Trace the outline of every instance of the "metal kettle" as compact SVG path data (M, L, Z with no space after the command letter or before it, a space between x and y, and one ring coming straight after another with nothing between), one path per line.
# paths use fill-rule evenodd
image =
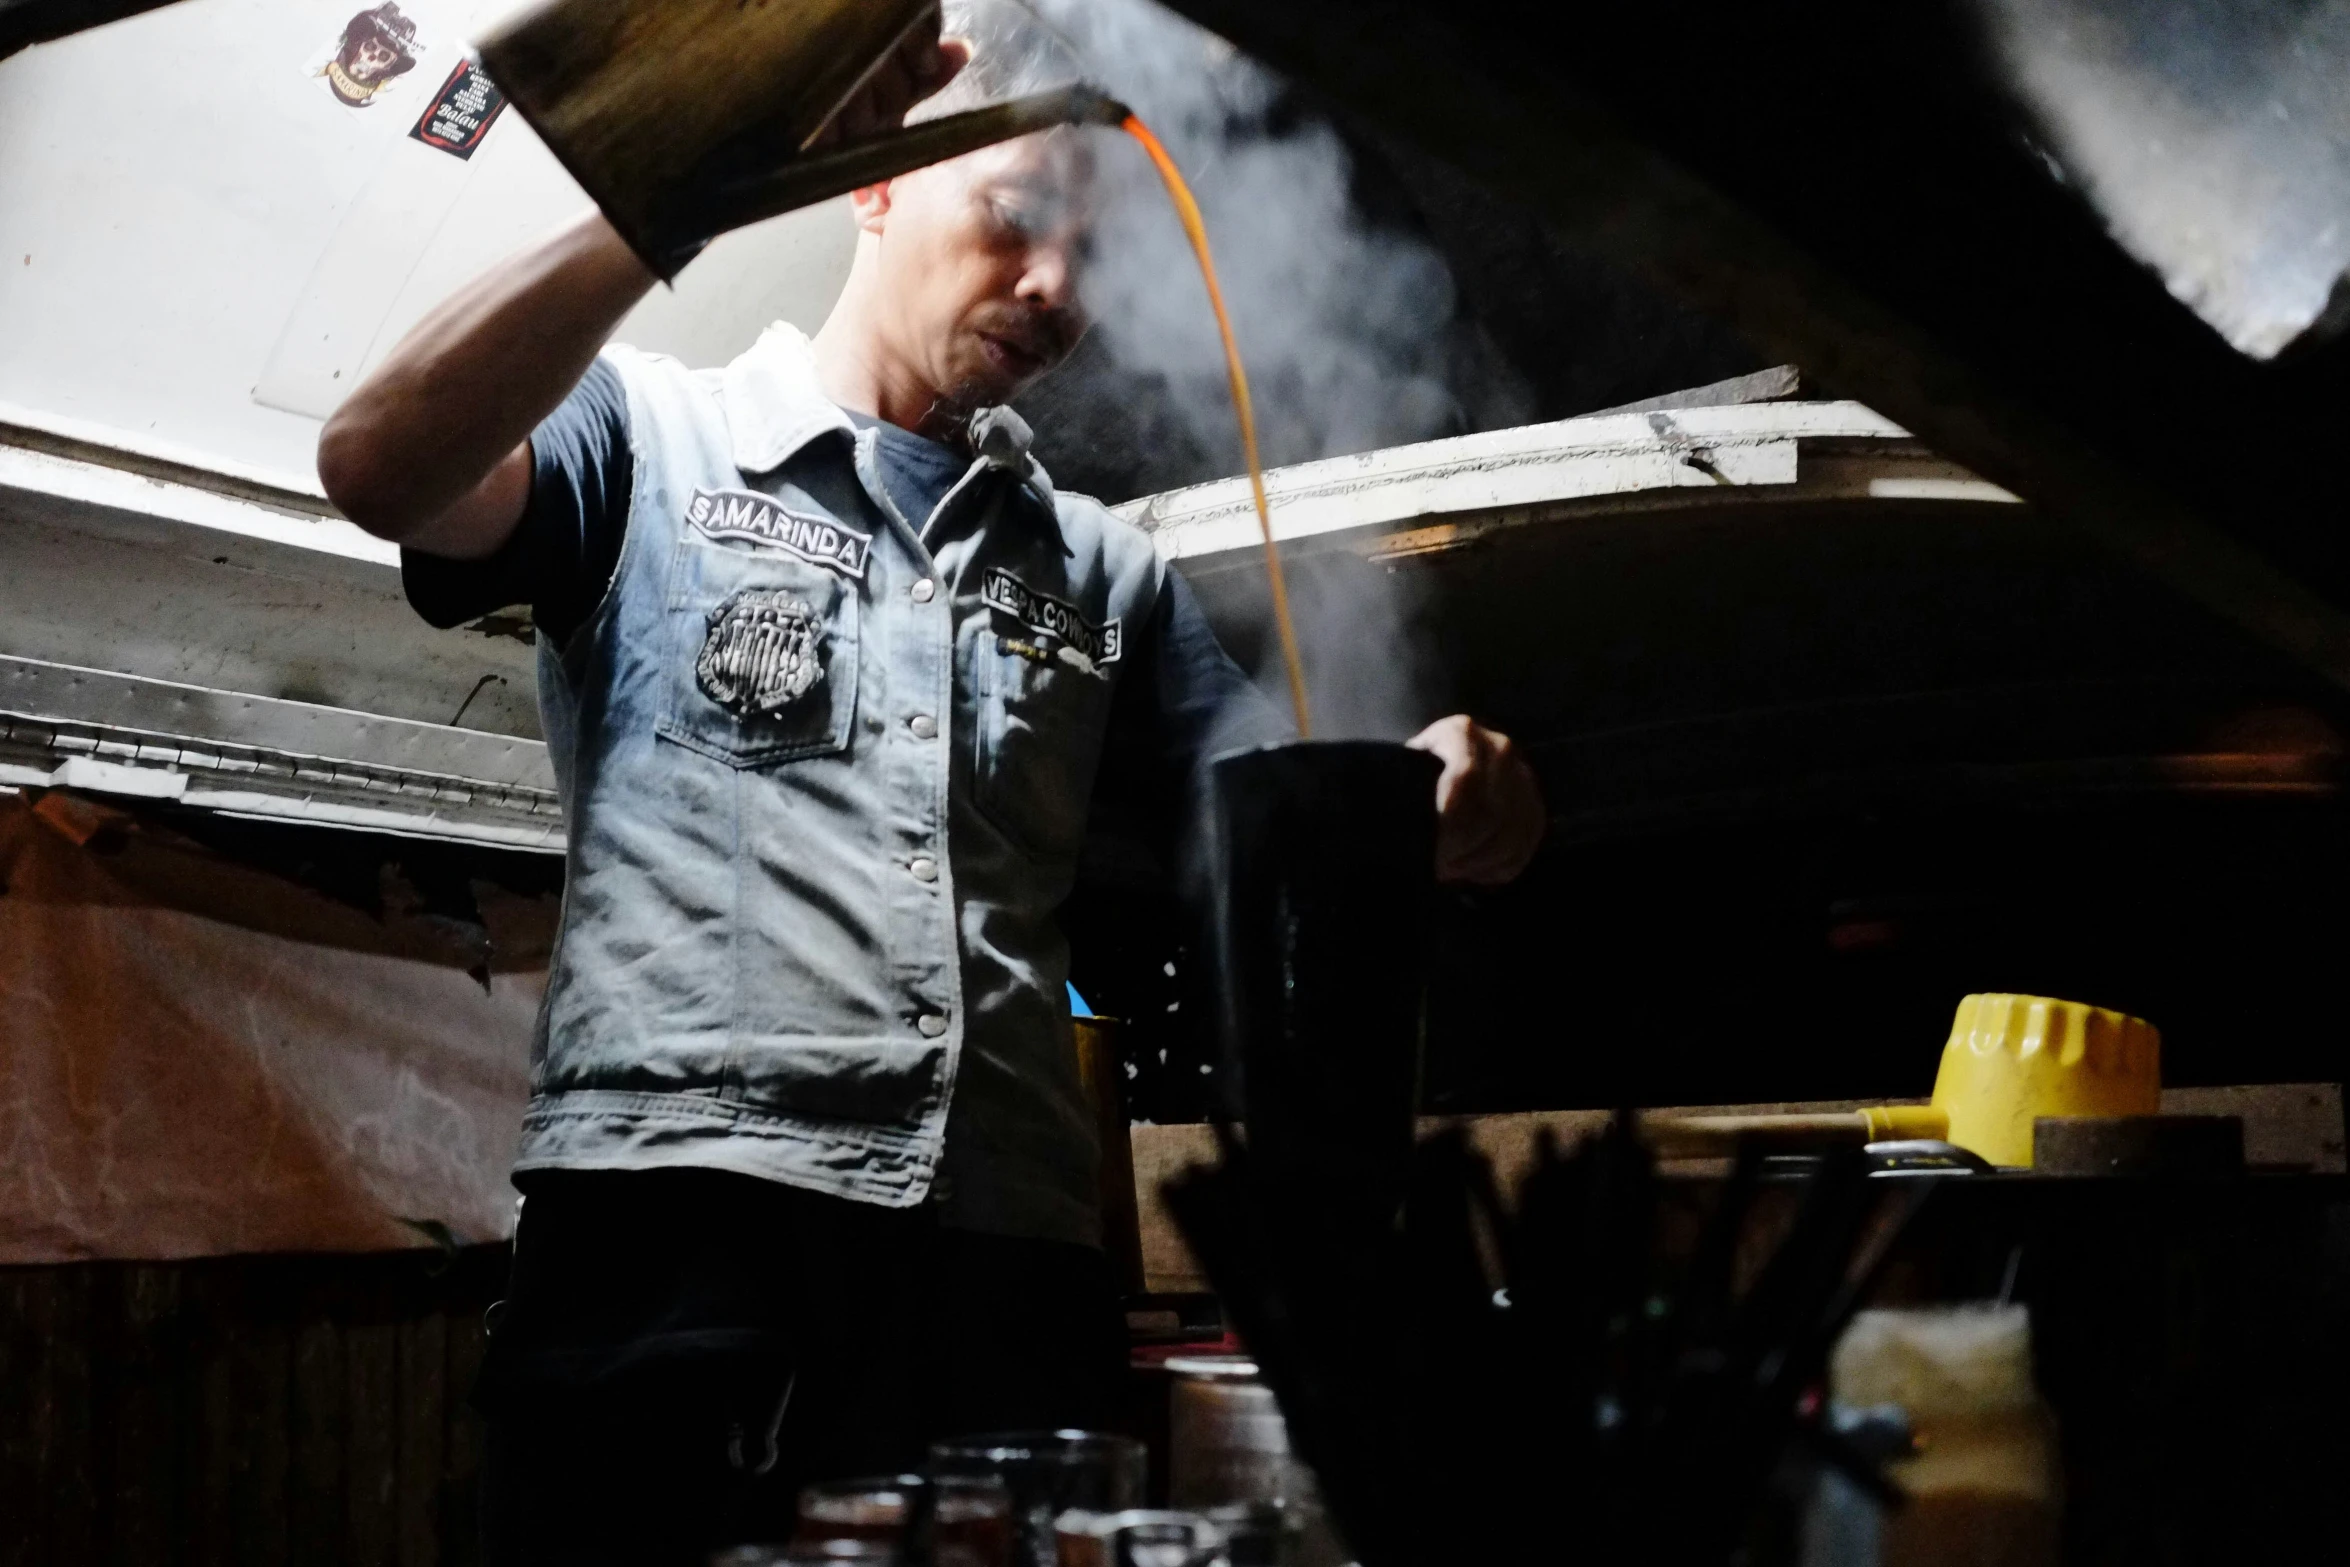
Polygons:
M1105 94L1082 84L947 116L898 131L809 152L808 145L889 54L937 8L938 0L541 0L478 42L480 65L650 268L667 279L713 235L1019 135L1065 123L1120 123L1128 111Z

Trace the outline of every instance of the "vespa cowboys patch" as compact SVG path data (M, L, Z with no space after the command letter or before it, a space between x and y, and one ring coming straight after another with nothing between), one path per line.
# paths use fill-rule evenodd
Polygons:
M741 718L774 715L812 689L823 675L821 643L824 627L813 607L791 593L772 589L743 589L726 598L708 615L708 631L694 668L699 689L711 700Z
M751 491L696 489L686 508L686 521L712 540L738 541L778 548L853 580L863 579L870 553L871 537L823 516L791 510L771 496Z
M1118 661L1122 650L1122 623L1116 616L1100 624L1087 620L1074 605L1063 599L1027 587L1004 568L990 568L982 579L982 599L988 606L1008 614L1033 631L1055 637L1097 665Z

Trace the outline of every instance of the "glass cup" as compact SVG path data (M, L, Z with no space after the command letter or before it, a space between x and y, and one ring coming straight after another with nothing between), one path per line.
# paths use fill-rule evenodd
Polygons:
M1202 1514L1156 1510L1129 1510L1112 1513L1096 1513L1073 1509L1062 1514L1057 1522L1057 1567L1224 1567L1225 1532Z
M710 1567L896 1567L899 1558L895 1544L871 1540L839 1539L795 1543L785 1546L737 1546L719 1552L710 1559Z
M1341 1567L1352 1559L1319 1503L1309 1496L1295 1495L1280 1501L1259 1501L1206 1508L1204 1516L1223 1532L1221 1567Z
M936 1567L1010 1567L1011 1498L1003 1482L988 1475L899 1475L821 1482L806 1487L799 1495L794 1545L849 1541L876 1542L905 1552Z
M930 1469L937 1477L980 1477L998 1480L1010 1495L1013 1567L1055 1567L1057 1552L1054 1522L1063 1512L1119 1513L1139 1506L1143 1496L1148 1462L1142 1443L1120 1435L1064 1430L986 1434L941 1441L930 1448Z
M1175 1508L1203 1508L1250 1502L1277 1502L1310 1491L1310 1477L1292 1453L1283 1417L1272 1389L1263 1382L1256 1363L1248 1356L1221 1354L1170 1357L1164 1364L1169 1377L1168 1501Z

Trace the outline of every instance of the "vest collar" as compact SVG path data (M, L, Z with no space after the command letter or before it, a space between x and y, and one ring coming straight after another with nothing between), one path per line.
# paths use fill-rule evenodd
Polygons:
M734 465L747 474L764 474L777 468L821 434L835 430L853 436L852 421L821 389L808 338L793 325L779 321L768 327L756 342L721 371L721 393Z
M721 372L721 393L733 462L747 475L774 471L821 434L836 431L853 439L855 428L845 412L825 394L818 379L809 338L791 323L777 321ZM971 420L972 443L979 461L1014 475L1035 499L1046 525L1059 535L1056 495L1048 475L1031 453L1032 431L1023 418L1007 406L982 410Z

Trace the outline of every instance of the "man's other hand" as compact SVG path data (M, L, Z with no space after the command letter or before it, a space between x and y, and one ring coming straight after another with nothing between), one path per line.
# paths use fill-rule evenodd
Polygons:
M934 7L874 70L812 140L811 148L821 148L900 128L908 111L916 104L943 89L970 59L970 47L963 39L940 36L940 12Z
M1540 846L1547 828L1547 813L1535 777L1508 736L1483 727L1464 715L1453 715L1430 725L1406 744L1436 756L1444 765L1435 790L1438 815L1437 874L1439 881L1494 885L1514 879L1526 866Z

